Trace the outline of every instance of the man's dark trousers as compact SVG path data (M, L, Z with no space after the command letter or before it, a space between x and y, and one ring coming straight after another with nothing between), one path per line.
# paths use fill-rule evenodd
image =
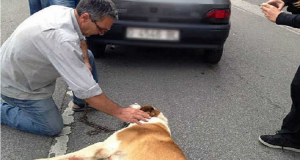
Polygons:
M291 110L288 115L284 118L281 129L280 133L283 133L283 136L295 142L299 142L300 144L300 65L295 75L291 85L291 93L292 105Z

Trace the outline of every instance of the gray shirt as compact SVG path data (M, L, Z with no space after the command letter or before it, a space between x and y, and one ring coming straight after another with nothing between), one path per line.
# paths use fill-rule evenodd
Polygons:
M6 41L2 46L0 50L1 70L1 93L6 96L17 99L36 100L50 98L54 91L56 79L61 76L78 98L84 99L89 98L102 93L102 90L92 77L92 74L83 62L83 54L80 45L80 40L84 38L81 32L77 21L74 14L74 9L61 6L51 6L31 16L18 26L11 36Z

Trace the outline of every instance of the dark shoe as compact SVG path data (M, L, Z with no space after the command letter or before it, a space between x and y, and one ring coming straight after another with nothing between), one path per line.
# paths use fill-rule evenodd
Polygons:
M72 110L75 112L81 112L85 111L85 106L83 105L78 105L74 103L73 102ZM87 107L87 109L91 109L93 108L88 105L86 105Z
M282 134L278 133L274 135L263 135L259 137L259 142L260 142L265 145L271 148L279 148L292 151L299 152L300 152L300 144L296 143L294 143L288 139L282 136Z
M73 102L72 110L75 112L81 112L85 110L84 106L82 107L74 103Z

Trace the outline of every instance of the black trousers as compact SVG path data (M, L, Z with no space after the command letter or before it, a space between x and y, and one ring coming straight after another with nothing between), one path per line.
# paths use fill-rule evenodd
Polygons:
M291 95L292 103L291 110L288 115L284 118L280 132L281 133L283 133L284 137L285 137L295 142L299 142L300 144L300 65L297 71L291 84Z

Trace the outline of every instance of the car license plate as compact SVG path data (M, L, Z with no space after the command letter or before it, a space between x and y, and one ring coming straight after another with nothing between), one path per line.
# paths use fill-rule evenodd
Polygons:
M146 28L140 28L128 27L126 31L126 37L130 39L134 39L149 40L155 40L172 41L178 41L179 39L179 30L160 29Z

